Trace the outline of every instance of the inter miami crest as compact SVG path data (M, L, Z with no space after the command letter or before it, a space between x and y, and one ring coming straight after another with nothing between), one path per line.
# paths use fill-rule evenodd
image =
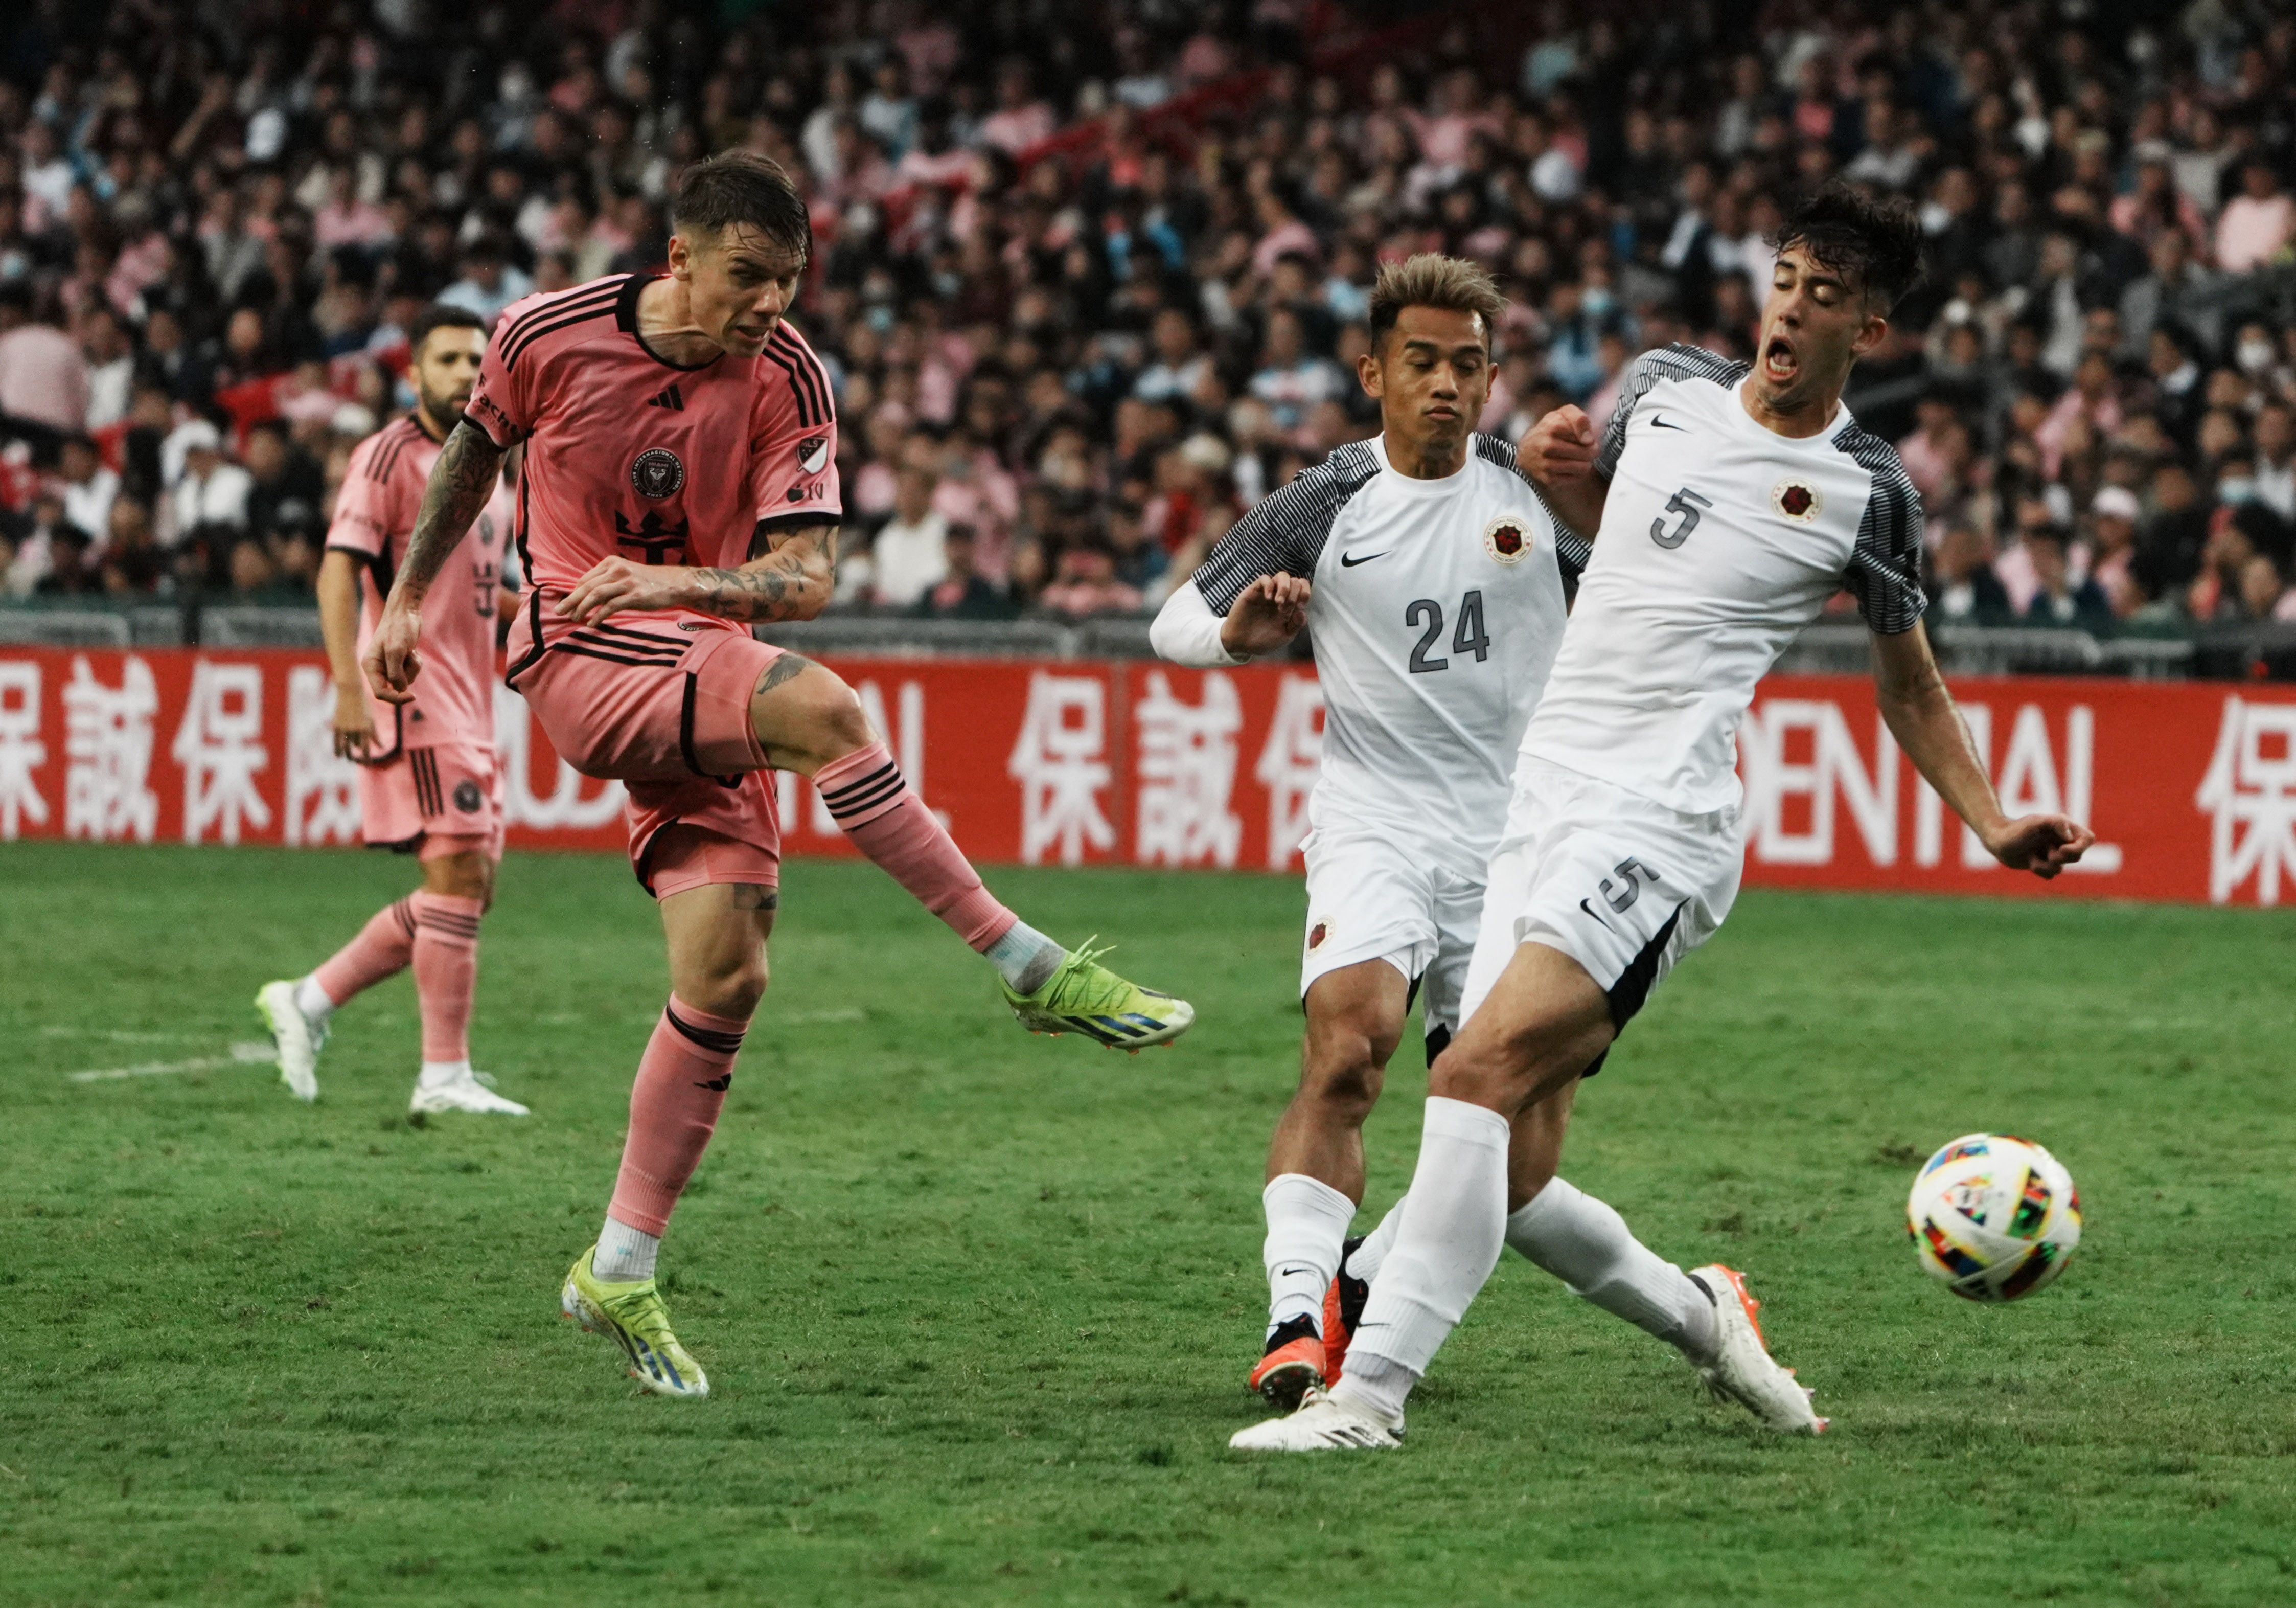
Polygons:
M475 780L465 778L457 783L452 796L455 806L460 812L472 813L479 809L483 797Z
M825 435L805 438L798 444L797 455L800 469L808 475L818 474L828 462L829 442Z
M1508 514L1495 519L1487 527L1483 537L1487 551L1496 562L1511 565L1520 562L1531 547L1529 521L1521 516Z
M633 486L641 496L652 500L663 500L682 489L685 475L682 463L674 453L666 448L653 447L643 451L633 462L630 473Z

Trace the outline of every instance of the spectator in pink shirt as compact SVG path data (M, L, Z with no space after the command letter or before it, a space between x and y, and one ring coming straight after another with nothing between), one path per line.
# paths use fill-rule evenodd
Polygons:
M2087 426L2093 439L2106 439L2118 432L2122 424L2122 411L2110 357L2102 350L2091 350L2079 361L2072 382L2033 433L2041 452L2043 472L2051 480L2056 480L2076 423Z
M2218 221L2216 249L2218 267L2226 272L2242 273L2263 266L2296 240L2296 205L2283 191L2274 169L2264 160L2251 160L2243 173L2243 193L2225 205Z
M356 193L356 169L347 163L333 169L328 179L328 200L316 210L312 218L313 238L322 251L341 245L370 247L386 242L391 237L390 219L381 209L359 199Z
M29 284L17 281L0 285L0 419L29 424L45 431L71 435L84 431L90 391L85 361L77 340L55 325L35 320Z
M1013 156L1051 136L1056 126L1054 111L1046 103L1032 96L1029 68L1024 61L1016 59L1004 63L997 78L997 109L982 120L979 137L988 145Z
M1253 273L1264 280L1273 275L1278 262L1287 255L1298 254L1312 264L1321 259L1321 242L1314 230L1293 213L1287 201L1276 189L1270 187L1260 190L1255 202L1262 234L1252 250Z

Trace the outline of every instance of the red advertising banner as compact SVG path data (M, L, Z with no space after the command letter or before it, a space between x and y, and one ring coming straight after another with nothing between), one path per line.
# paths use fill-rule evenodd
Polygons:
M1880 722L1870 684L1857 677L1772 677L1740 731L1750 884L2276 904L2296 871L2296 688L2038 678L1967 679L1954 688L2007 808L2070 812L2095 826L2100 844L2082 866L2050 886L1998 868L1913 770ZM1310 669L1268 666L1202 672L1149 662L835 659L909 776L972 857L984 863L1152 865L1284 870L1295 867L1322 739L1322 694ZM308 844L358 841L357 770L331 752L332 685L317 652L0 649L0 837ZM579 776L553 753L515 693L497 689L511 840L517 848L622 849L619 786ZM793 855L853 853L806 782L779 775L785 849Z

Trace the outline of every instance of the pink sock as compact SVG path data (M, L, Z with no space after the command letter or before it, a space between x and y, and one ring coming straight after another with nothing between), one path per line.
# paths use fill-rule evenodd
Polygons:
M340 1007L357 994L406 968L411 961L416 926L409 896L379 911L352 940L316 969L313 977L330 1000Z
M632 1090L628 1136L608 1215L615 1220L658 1238L664 1234L674 1206L710 1141L748 1022L700 1012L672 994L647 1046Z
M422 1024L422 1058L425 1062L455 1062L468 1060L468 1026L472 1010L480 923L485 907L479 899L419 891L410 897L417 931L413 945L413 964Z
M1016 923L1018 917L987 890L972 866L922 800L910 791L886 746L875 742L823 767L813 778L826 808L852 841L976 950L985 952Z

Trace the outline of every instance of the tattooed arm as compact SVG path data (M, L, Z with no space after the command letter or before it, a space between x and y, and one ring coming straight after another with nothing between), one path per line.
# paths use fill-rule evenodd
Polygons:
M389 597L362 663L375 697L393 704L412 701L411 685L422 669L416 650L421 630L420 607L429 587L493 491L504 454L476 424L466 422L451 431L430 475L414 528Z
M616 555L601 560L557 605L558 613L586 624L619 611L689 609L745 623L808 619L818 615L829 602L833 589L839 524L825 521L784 529L759 529L752 538L750 560L738 568L643 565Z

